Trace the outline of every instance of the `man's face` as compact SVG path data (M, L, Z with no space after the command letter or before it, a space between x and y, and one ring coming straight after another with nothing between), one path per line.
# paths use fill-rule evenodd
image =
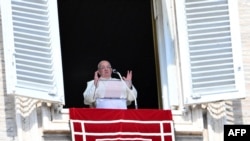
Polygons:
M98 68L99 75L104 78L110 78L112 73L112 68L109 62L105 61L101 61L103 62L100 62L100 64Z

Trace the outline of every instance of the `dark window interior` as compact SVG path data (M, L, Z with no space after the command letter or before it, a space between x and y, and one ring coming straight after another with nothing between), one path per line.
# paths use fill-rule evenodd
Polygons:
M151 10L151 0L58 0L60 34L62 51L63 70L65 93L65 108L74 107L89 107L83 104L83 93L86 87L87 81L92 80L95 72L97 68L97 64L100 60L105 59L110 61L113 67L123 75L126 75L127 70L133 70L133 83L138 92L138 99L137 97L138 108L147 108L154 109L158 108L158 102L156 76L156 71L154 51ZM133 102L129 108L134 108ZM113 77L119 77L114 74Z

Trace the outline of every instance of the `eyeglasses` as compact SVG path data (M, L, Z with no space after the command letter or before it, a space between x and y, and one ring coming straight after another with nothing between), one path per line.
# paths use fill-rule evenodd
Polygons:
M102 66L98 68L102 70L107 69L112 69L112 67L110 66Z

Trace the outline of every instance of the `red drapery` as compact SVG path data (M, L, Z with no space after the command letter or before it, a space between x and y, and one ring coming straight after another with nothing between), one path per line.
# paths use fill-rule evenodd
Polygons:
M130 140L139 141L174 141L174 132L173 125L171 110L142 109L128 109L124 110L116 109L102 109L80 108L70 108L70 120L72 137L73 141L102 141L121 140L132 141Z

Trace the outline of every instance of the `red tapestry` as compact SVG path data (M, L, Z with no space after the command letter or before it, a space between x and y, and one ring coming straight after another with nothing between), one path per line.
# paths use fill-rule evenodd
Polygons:
M103 109L81 108L70 108L70 121L72 137L72 141L174 141L174 131L171 110L141 109L128 109L124 110L116 109Z

